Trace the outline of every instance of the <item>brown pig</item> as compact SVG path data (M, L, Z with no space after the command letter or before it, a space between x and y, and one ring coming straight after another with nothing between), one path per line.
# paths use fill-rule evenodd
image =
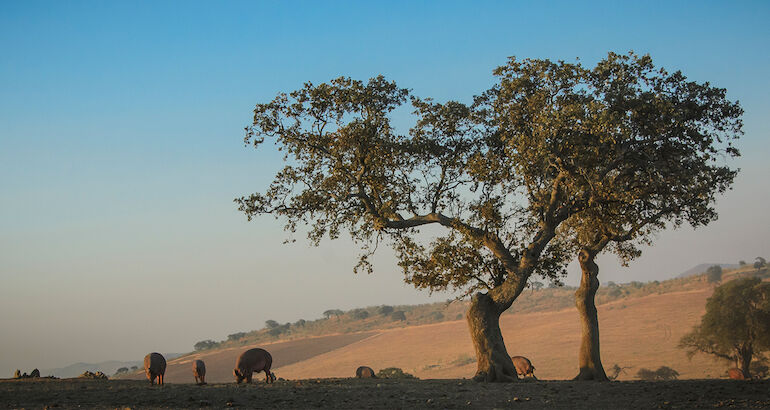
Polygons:
M205 378L206 370L205 363L201 360L193 360L193 373L195 380L196 384L202 385L206 385Z
M728 370L728 375L730 379L739 380L746 380L748 379L742 370L738 368L731 368L729 369Z
M366 366L361 366L357 368L356 373L356 377L359 378L376 378L374 371L370 367Z
M530 360L525 357L521 356L512 356L511 358L516 369L518 375L523 376L530 376L535 379L534 373L535 367L531 364Z
M145 356L144 361L144 367L147 377L153 385L156 378L158 379L158 384L163 386L164 382L164 376L166 368L166 361L164 357L158 353L154 352Z
M253 372L265 371L265 379L266 383L272 383L275 379L275 375L270 370L272 363L272 356L266 350L259 348L253 348L242 353L238 358L233 373L236 378L237 383L241 383L245 379L247 383L251 383Z

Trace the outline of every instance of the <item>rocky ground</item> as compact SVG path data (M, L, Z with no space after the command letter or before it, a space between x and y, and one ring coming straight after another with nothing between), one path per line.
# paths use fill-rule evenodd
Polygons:
M233 383L198 386L191 384L167 384L163 386L150 386L148 382L131 380L27 379L25 380L0 380L0 408L227 408L376 408L398 409L403 408L467 409L472 408L554 408L613 409L643 408L647 409L738 408L770 408L770 381L692 380L665 382L623 382L601 383L562 381L530 381L506 384L481 384L466 380L451 380L317 379L290 381L280 380L273 384L237 385Z

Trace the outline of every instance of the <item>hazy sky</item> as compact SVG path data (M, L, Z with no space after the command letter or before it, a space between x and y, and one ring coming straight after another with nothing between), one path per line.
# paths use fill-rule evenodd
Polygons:
M13 369L54 368L79 361L138 360L151 351L188 352L197 341L262 327L268 318L283 322L318 318L325 309L444 300L449 295L429 295L405 285L389 248L380 248L374 275L352 275L357 249L347 241L326 242L319 248L309 247L303 236L294 245L282 245L282 224L266 217L248 223L232 201L235 197L264 189L281 162L272 149L255 151L242 145L243 127L249 124L253 105L310 81L318 83L343 75L365 80L381 73L420 96L467 101L494 83L491 71L510 56L575 60L591 65L609 51L650 53L657 65L682 70L689 78L723 87L745 107L745 135L738 144L744 156L733 163L742 170L732 191L718 201L720 219L704 229L667 231L628 268L620 267L613 256L601 257L601 282L665 279L702 262L734 262L770 255L770 152L767 139L770 129L770 24L770 2L712 2L548 2L362 2L20 1L0 1L0 377L10 377ZM576 284L577 268L572 266L567 283Z

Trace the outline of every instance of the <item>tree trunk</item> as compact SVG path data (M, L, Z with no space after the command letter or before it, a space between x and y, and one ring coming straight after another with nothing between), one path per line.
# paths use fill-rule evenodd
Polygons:
M745 377L750 379L752 377L750 371L750 364L752 359L753 353L753 346L747 344L738 348L737 362L738 366L743 373Z
M467 319L476 354L478 368L474 377L474 381L495 382L509 382L518 379L515 368L505 346L499 324L499 317L505 309L501 309L488 294L477 293L472 299L467 315Z
M579 355L579 373L573 380L584 380L609 381L602 365L600 355L600 343L598 317L595 302L595 296L599 286L598 273L599 269L595 261L596 252L581 249L578 256L582 274L580 286L575 294L577 310L580 316L582 328L581 343Z

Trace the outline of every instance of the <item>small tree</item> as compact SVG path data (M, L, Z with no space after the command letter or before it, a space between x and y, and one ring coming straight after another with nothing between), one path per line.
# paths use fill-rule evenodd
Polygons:
M126 367L121 367L117 369L115 375L119 375L125 373L126 373L130 370Z
M236 332L238 333L231 334L227 336L227 340L230 341L234 341L239 340L245 337L247 333L243 332Z
M734 280L716 288L713 295L707 300L706 311L699 325L681 339L679 347L687 350L689 358L696 353L704 353L732 361L749 377L752 359L764 360L762 352L770 349L770 283L763 282L758 278L744 278Z
M391 314L394 310L394 309L392 306L384 305L379 308L379 314L383 316L387 316Z
M265 323L266 328L269 329L273 329L279 327L280 325L277 321L273 320L267 320Z
M307 323L306 320L302 319L300 319L294 323L294 326L297 327L304 327L306 324Z
M369 312L363 309L357 309L353 311L353 317L356 319L361 320L365 319L369 317Z
M404 311L396 311L391 314L391 319L394 320L402 321L406 321L406 316Z
M767 264L765 259L761 257L757 257L756 260L753 265L756 270L758 271Z
M663 381L674 380L678 379L679 373L675 370L666 366L662 366L654 371L644 368L642 368L638 371L636 376L641 380L652 381Z
M134 371L138 370L138 366L131 366L131 370Z
M331 309L324 312L323 311L323 316L327 319L332 318L330 317L334 316L338 318L344 313L342 310L336 309Z
M740 259L739 264L741 267L746 265L747 264L744 260L741 260Z
M195 351L198 351L210 349L215 347L218 346L218 343L214 341L209 339L209 340L200 341L195 344L194 347Z
M722 278L723 270L721 266L717 265L713 265L707 269L706 274L707 279L709 283L719 283Z

